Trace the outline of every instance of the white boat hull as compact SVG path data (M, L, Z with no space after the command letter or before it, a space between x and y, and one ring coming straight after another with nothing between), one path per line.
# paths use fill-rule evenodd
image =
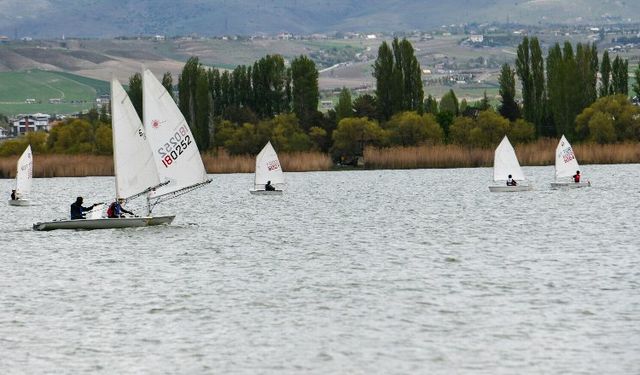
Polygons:
M29 206L31 205L31 201L27 199L23 199L11 200L11 199L7 202L12 206Z
M491 192L516 192L529 191L533 190L533 186L531 185L524 185L510 186L502 185L496 186L498 185L494 186L489 186L490 193Z
M552 182L551 184L551 188L554 189L571 189L578 188L589 187L591 186L590 182L581 182L577 183L573 182Z
M250 193L254 195L281 195L283 194L283 190L275 190L271 191L261 190L250 190Z
M33 229L37 231L45 231L61 229L82 229L86 230L101 229L106 229L127 228L153 226L165 224L169 224L174 220L175 215L171 216L145 217L110 218L90 219L64 220L56 220L48 222L41 222L33 224Z

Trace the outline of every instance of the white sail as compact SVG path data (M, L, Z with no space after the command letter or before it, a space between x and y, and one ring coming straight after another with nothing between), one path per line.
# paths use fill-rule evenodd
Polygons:
M278 189L281 189L285 182L284 179L284 175L277 155L271 143L269 141L257 156L256 158L255 173L255 189L260 190L264 190L266 182L271 181L272 185Z
M505 136L495 151L494 158L494 181L505 181L508 179L508 175L512 175L512 179L520 181L526 180L519 163L513 147L506 136Z
M128 95L118 80L113 78L111 82L111 101L113 141L113 151L117 198L128 198L141 193L150 188L159 185L160 181L157 170L143 125Z
M209 181L196 143L188 124L173 99L151 71L145 69L143 76L143 116L144 126L161 182L169 181L167 185L159 188L150 194L150 197L155 198L203 184Z
M580 168L571 145L563 135L560 140L556 149L555 170L555 174L556 180L573 176Z
M33 168L32 151L30 145L29 145L18 160L17 164L16 185L16 197L20 199L24 199L28 197L31 193L32 181L32 172Z

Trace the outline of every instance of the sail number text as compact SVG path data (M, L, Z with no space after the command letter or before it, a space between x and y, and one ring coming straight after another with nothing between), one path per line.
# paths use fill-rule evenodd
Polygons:
M162 162L167 169L172 163L180 157L183 153L192 143L191 137L188 133L187 129L184 125L179 128L177 132L170 138L168 143L165 143L164 147L159 148L157 151L161 158Z

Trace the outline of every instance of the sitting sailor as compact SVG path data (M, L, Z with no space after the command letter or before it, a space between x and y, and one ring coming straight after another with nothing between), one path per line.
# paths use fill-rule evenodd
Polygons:
M506 183L507 186L517 186L517 182L513 179L511 174L509 174Z
M265 186L265 191L274 191L276 190L274 186L272 184L271 186L271 181L269 180Z
M126 213L130 215L135 215L134 213L123 208L122 205L124 203L124 199L122 198L118 198L117 200L112 203L111 204L107 210L107 217L110 218L120 218L125 217L123 213Z

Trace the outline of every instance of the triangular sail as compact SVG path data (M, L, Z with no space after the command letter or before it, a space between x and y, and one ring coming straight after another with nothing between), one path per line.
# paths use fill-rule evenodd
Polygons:
M209 182L197 145L187 122L173 99L151 71L145 69L143 76L143 119L147 137L161 182L168 181L168 184L150 193L150 198L157 198L164 195L180 192Z
M512 178L519 181L526 180L519 163L514 149L506 136L505 136L495 151L494 158L494 181L505 181L508 179L508 175L512 175Z
M16 197L23 199L29 196L31 192L32 182L32 172L33 168L32 151L30 145L29 145L18 160L17 164L16 185Z
M144 192L149 188L157 186L160 182L157 170L143 125L128 95L118 80L113 78L111 82L111 101L113 141L113 151L117 198L129 198Z
M280 188L285 184L284 175L277 155L271 143L269 141L257 156L256 158L255 175L255 179L254 183L257 190L263 189L269 180L274 187Z
M556 180L573 176L580 168L571 145L563 135L560 140L556 149L555 170L555 174Z

